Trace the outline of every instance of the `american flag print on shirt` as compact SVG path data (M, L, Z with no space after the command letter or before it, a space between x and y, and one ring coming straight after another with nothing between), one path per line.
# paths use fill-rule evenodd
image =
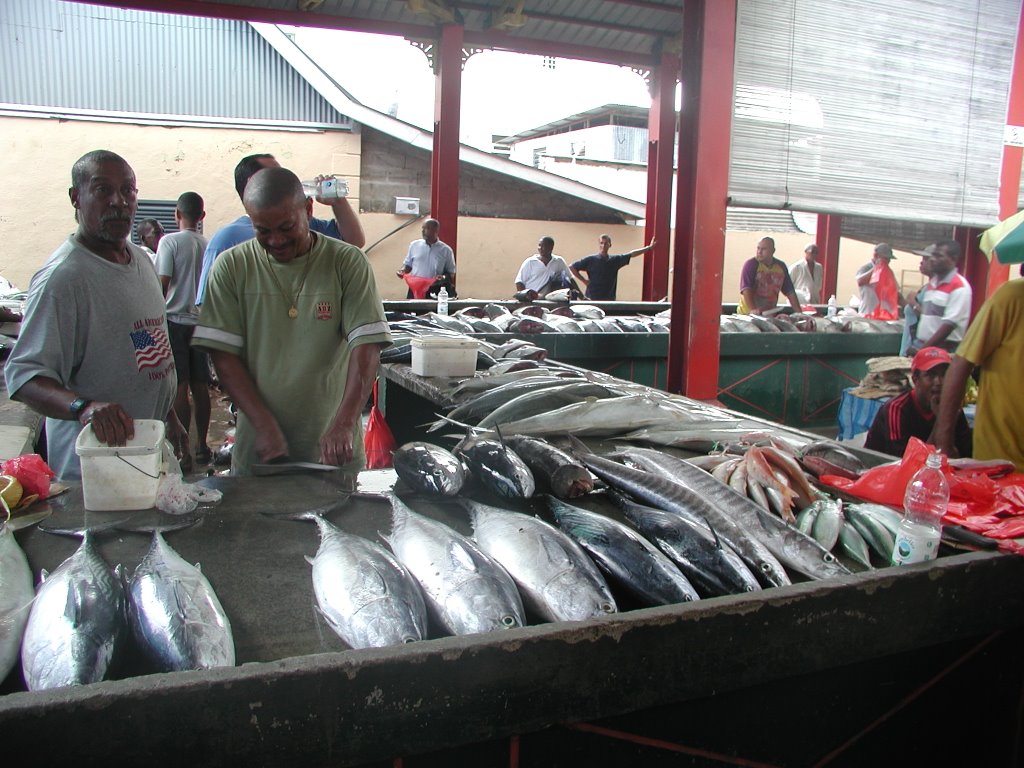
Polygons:
M164 361L171 357L171 351L166 333L160 328L144 329L131 332L130 335L134 346L136 360L139 371L158 366Z

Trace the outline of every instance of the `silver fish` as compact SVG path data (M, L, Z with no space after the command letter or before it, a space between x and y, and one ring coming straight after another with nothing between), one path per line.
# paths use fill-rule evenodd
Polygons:
M582 462L603 480L618 487L630 495L658 508L673 512L679 510L704 517L717 534L741 557L751 570L773 586L787 585L791 582L782 565L765 545L735 521L731 514L718 507L706 496L670 478L661 467L656 472L634 469L591 453L577 453ZM694 471L738 497L735 493L701 470L688 465ZM638 449L631 449L625 454L633 461L633 451Z
M644 605L663 605L699 600L699 595L693 586L675 565L650 542L630 527L603 515L561 502L549 496L545 498L560 528L581 546L607 576Z
M383 547L362 537L342 531L318 514L310 512L301 517L316 521L320 534L320 545L314 558L306 558L311 565L314 593L321 613L334 631L352 648L382 647L416 641L427 638L427 622L426 609L419 586L410 573Z
M198 565L191 565L166 543L158 529L147 553L134 572L129 587L129 616L133 636L147 658L161 671L183 671L235 665L235 648L229 620L211 584L202 573Z
M648 449L629 449L627 453L630 457L644 455L651 464L702 496L712 501L745 531L763 544L778 561L810 578L823 579L849 574L850 570L837 561L834 555L809 537L776 516L762 513L754 502L681 459ZM719 533L729 540L722 528L718 527Z
M843 551L854 561L868 569L873 569L867 543L855 527L848 522L844 521L841 527L838 539Z
M555 527L535 517L462 499L461 503L471 513L475 539L482 549L503 565L515 581L525 602L536 614L549 621L576 621L615 613L617 608L607 584L595 565L576 543Z
M445 448L430 443L415 441L401 446L393 452L392 461L396 474L412 489L419 492L444 496L458 495L466 481L466 470L461 460Z
M34 595L32 575L26 556L17 542L12 529L5 522L0 522L0 681L4 680L16 664Z
M416 513L395 496L390 495L393 512L392 533L386 539L399 561L411 572L422 588L426 604L438 624L453 635L464 635L523 626L525 622L522 602L514 582L504 568L478 547L474 542L445 525Z
M841 501L825 500L820 499L811 505L818 508L812 527L811 535L825 549L832 550L838 541L845 519L843 514Z
M92 535L87 529L82 535L82 543L77 550L50 574L44 573L33 603L21 645L22 669L25 682L30 691L42 690L93 683L104 679L112 663L120 653L127 635L126 598L120 566L112 570L95 548Z
M487 413L477 424L478 428L484 429L544 413L548 413L561 406L582 401L588 398L606 398L618 396L623 390L617 390L607 385L583 380L575 381L571 380L558 385L539 389L529 388Z

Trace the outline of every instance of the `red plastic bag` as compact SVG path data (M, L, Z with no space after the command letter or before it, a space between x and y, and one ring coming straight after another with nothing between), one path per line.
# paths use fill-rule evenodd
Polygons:
M390 468L392 464L392 454L397 446L395 439L378 405L378 382L375 380L373 387L373 401L364 438L364 447L368 469Z
M25 495L38 494L40 499L48 499L51 479L56 475L39 454L25 454L4 462L0 466L0 473L13 476L21 483Z

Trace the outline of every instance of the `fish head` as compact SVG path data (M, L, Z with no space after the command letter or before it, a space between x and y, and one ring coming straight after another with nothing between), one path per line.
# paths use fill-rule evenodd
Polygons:
M552 608L554 613L561 620L582 620L617 613L617 607L614 600L603 585L594 584L591 580L582 578L580 572L575 569L567 569L554 576L544 587L545 603Z
M474 578L465 581L450 591L444 603L442 618L444 624L449 627L461 627L460 634L469 634L521 627L525 624L520 608L504 595L498 595L499 590L487 580L482 578Z
M366 642L366 647L383 647L414 642L424 639L425 635L419 620L412 610L406 610L380 612L367 616L362 633Z

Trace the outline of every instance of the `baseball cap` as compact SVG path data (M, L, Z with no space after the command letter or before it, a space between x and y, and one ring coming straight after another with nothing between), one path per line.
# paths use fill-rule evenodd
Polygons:
M923 372L930 370L936 366L951 363L951 357L948 352L938 347L931 346L922 349L916 353L912 361L911 370Z
M917 255L925 257L929 257L933 255L936 249L936 244L932 244L921 250L916 250L913 252Z
M875 246L874 253L877 255L885 258L891 260L895 258L891 245L887 243L879 243Z

